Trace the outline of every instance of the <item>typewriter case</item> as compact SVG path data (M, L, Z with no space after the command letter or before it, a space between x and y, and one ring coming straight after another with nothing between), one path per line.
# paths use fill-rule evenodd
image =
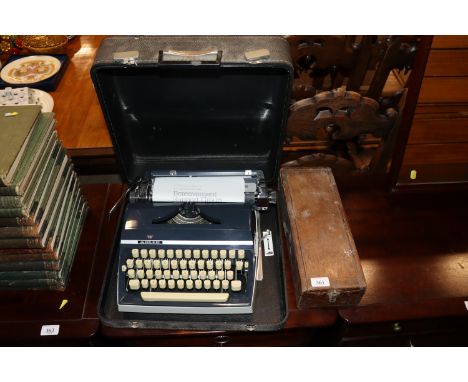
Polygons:
M287 41L279 37L220 36L164 37L114 37L104 39L97 53L91 75L113 143L123 182L129 184L153 170L213 171L232 170L262 170L268 187L275 188L277 180L282 143L287 121L293 72ZM277 225L276 207L271 205L268 211L262 212L262 230L270 229L274 236L275 256L263 257L264 278L257 285L253 314L207 315L129 313L118 312L116 304L116 285L117 263L115 247L103 288L99 308L100 318L105 326L116 328L137 327L151 329L244 330L277 330L286 322L287 308L283 274L282 248ZM118 229L115 243L119 242Z

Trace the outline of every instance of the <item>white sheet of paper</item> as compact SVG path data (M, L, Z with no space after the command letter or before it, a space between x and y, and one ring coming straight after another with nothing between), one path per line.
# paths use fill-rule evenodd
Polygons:
M155 202L192 202L209 203L213 202L226 203L245 203L245 197L244 191L245 189L243 177L227 176L211 177L158 177L153 180L152 199Z

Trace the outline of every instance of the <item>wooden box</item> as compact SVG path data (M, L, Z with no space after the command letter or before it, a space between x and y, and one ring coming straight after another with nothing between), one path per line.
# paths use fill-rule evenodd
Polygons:
M364 275L336 185L331 170L327 168L286 168L280 170L279 203L282 225L288 245L292 267L298 308L333 306L346 306L358 304L365 291L366 285Z

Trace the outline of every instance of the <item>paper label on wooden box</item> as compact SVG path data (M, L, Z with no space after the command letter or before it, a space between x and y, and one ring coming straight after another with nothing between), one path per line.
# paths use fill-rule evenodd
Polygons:
M316 288L319 287L328 287L330 286L330 282L328 277L312 277L311 279L311 283L312 287Z
M41 329L41 331L40 335L43 336L58 335L59 333L60 325L43 325Z

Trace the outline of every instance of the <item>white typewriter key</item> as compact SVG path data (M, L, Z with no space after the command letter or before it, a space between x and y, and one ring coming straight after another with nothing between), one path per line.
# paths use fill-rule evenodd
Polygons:
M190 259L191 257L191 250L189 249L185 249L184 252L184 258L186 259Z
M202 287L202 281L198 279L196 279L194 285L195 283L195 289L200 290Z
M126 272L127 270L127 266L126 265L122 265L121 270L122 272Z
M243 261L238 261L240 260L236 261L236 270L238 271L242 271L243 269Z
M207 259L209 258L209 250L205 249L203 249L202 252L202 258L206 260Z
M199 277L201 280L205 280L207 277L207 272L203 270L199 271Z
M162 270L159 269L155 271L155 278L159 280L160 279L161 279L163 275Z
M241 291L242 285L241 281L239 280L233 280L231 283L231 289L234 293L235 292Z
M213 268L213 260L210 259L206 261L206 266L207 270L212 270Z
M164 277L166 280L171 278L171 272L169 270L165 270L163 273Z
M228 290L229 288L229 284L231 283L227 280L223 280L222 283L222 289L224 290Z
M128 283L129 289L134 290L138 290L140 287L140 281L137 279L133 279L129 280L129 285Z
M141 249L140 252L140 256L144 259L146 259L148 256L148 250L146 249Z
M133 269L129 269L127 272L127 277L130 279L134 279L136 275L135 272L135 270Z
M180 279L178 280L177 281L177 289L182 290L180 289L184 289L184 284L185 284L184 280Z
M173 279L178 280L180 277L180 272L178 270L174 270L172 273L172 275Z
M222 259L226 259L227 255L227 251L225 250L220 250L220 258Z
M167 282L168 288L172 290L173 289L175 289L175 282L176 284L175 280L171 279L170 278Z
M155 259L156 257L156 251L155 249L151 249L147 252L149 252L149 256L151 259Z
M216 275L215 271L211 270L208 273L208 279L213 280L216 278Z
M182 279L187 280L189 278L189 274L188 270L184 270L181 272L182 278Z
M205 280L203 284L204 288L207 290L211 289L211 281L209 280Z
M220 280L213 280L213 289L218 290L219 290L221 284Z
M161 261L159 260L153 260L153 267L156 269L160 269L161 267Z
M145 289L147 289L149 286L149 280L147 279L142 279L141 282L141 287Z
M138 258L135 262L136 268L139 269L143 268L143 260L139 259Z
M217 260L215 263L216 270L222 270L223 268L223 263L225 263L221 260Z
M225 276L225 272L221 270L217 272L217 277L219 280L223 280Z
M161 289L165 289L167 285L167 283L165 279L162 279L158 281L159 288Z
M230 270L226 272L226 276L227 280L233 280L234 278L234 272L231 270Z
M193 252L193 256L195 259L199 259L200 257L200 250L198 249L194 249Z
M133 259L134 258L138 258L139 256L139 250L137 249L132 249L131 251Z
M212 250L211 251L211 258L215 260L218 258L218 250L214 249Z
M174 250L172 249L168 249L166 252L167 258L171 259L174 258Z
M151 279L153 279L154 275L154 271L151 269L150 269L146 271L146 278Z
M162 263L162 268L165 270L169 268L169 260L165 259L166 260L162 260L161 265Z
M160 259L164 259L165 257L165 250L163 249L158 249L158 258Z
M143 269L138 269L140 270L137 270L136 274L138 279L143 279L145 277L145 273Z
M190 279L186 281L186 288L189 290L193 289L194 283L194 281Z
M244 263L244 270L247 271L249 267L249 263L250 262L246 261Z
M176 257L177 259L181 259L183 256L183 251L180 249L176 249L175 254L176 252Z
M191 280L192 279L198 279L198 272L196 270L192 270L190 273Z
M243 260L245 257L245 250L241 249L239 249L238 252L238 258L239 260Z
M151 269L153 264L153 261L149 259L145 260L144 261L144 267L147 269Z
M132 259L127 259L126 262L127 268L132 269L134 266L134 260Z
M180 260L179 267L180 265L180 269L184 270L187 269L187 260Z
M225 260L224 267L226 270L230 270L232 265L232 264L231 260Z
M173 259L175 260L171 260L170 265L171 265L171 269L176 269L178 268L178 264L177 260Z
M196 268L196 260L189 260L188 265L189 265L189 269L192 270Z
M233 249L230 249L229 252L229 259L233 259L235 258L235 254L237 252Z
M204 260L198 260L197 265L199 270L203 270L204 268L204 264L205 264Z
M153 279L150 280L150 285L151 289L156 289L157 287L157 280Z

